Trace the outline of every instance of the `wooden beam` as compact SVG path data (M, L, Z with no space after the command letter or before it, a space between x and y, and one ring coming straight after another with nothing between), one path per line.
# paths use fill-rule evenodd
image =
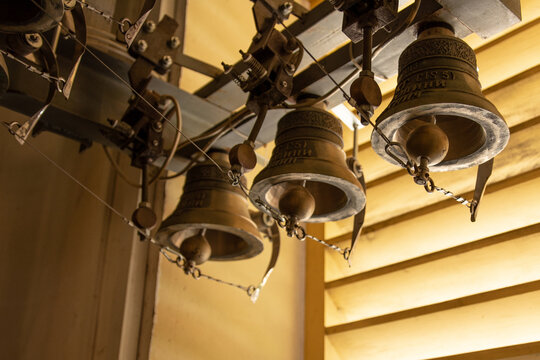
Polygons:
M144 261L144 271L141 279L137 279L141 284L142 288L140 293L141 301L139 305L137 347L135 356L127 357L129 359L144 360L148 360L150 356L150 348L153 328L156 303L157 285L157 277L159 266L160 251L159 248L147 242ZM153 192L152 203L158 219L163 219L163 214L165 198L165 182L159 181L153 187ZM161 220L155 227L153 231L153 237L161 225Z
M313 241L306 241L306 261L305 292L304 346L304 360L324 360L325 355L324 336L324 316L325 312L324 301L324 247ZM307 232L319 238L323 239L324 231L324 224L309 224L307 228Z
M540 184L540 168L531 172L489 186L483 200L482 215L475 224L464 218L458 222L465 208L450 199L415 211L393 219L395 221L377 224L370 228L366 228L358 242L349 268L341 258L329 251L325 253L326 280L330 281L379 268L420 256L439 251L500 233L537 223L540 206L539 201L531 201L531 194L535 194ZM350 236L341 238L336 244L344 247L350 240ZM437 240L433 241L433 236L420 236L419 231L425 234L437 234ZM512 198L511 206L507 206L510 193ZM395 251L397 245L400 250Z

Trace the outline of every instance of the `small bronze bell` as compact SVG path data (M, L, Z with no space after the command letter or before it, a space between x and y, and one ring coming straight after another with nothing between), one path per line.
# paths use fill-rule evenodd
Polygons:
M498 154L507 144L509 137L509 130L504 120L493 104L483 96L479 82L475 55L472 49L463 41L455 37L450 25L439 22L433 22L420 25L418 38L404 50L399 59L398 83L392 101L376 121L379 128L390 140L400 143L412 159L418 162L422 159L431 171L448 171L471 167L484 163ZM387 161L397 164L385 151L386 144L375 130L371 139L374 150ZM395 154L404 160L403 154Z
M340 120L328 112L317 108L301 108L288 113L279 121L272 157L268 164L255 178L251 189L252 199L259 198L282 213L299 221L314 222L336 221L356 214L363 208L366 200L365 195L358 180L347 166L345 153L343 149L342 128Z
M250 258L260 253L263 249L263 244L256 225L250 217L247 198L240 188L231 185L227 175L222 173L214 163L208 159L196 165L187 172L184 190L179 203L174 213L163 222L156 236L160 243L177 248L188 260L199 264L207 260L236 260ZM226 153L214 151L209 156L224 169L229 169L228 157ZM246 182L243 176L241 181Z

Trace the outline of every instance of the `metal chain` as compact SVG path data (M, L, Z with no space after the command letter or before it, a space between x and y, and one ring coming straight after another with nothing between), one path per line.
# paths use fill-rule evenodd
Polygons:
M166 260L183 270L186 275L190 275L193 279L198 280L202 278L239 289L247 293L247 294L251 299L255 303L259 296L263 286L262 281L257 287L253 285L246 286L220 279L202 272L194 263L189 261L182 255L178 252L171 249L171 248L162 246L154 240L150 242L161 247L160 248L160 253L164 256ZM175 258L170 256L170 254L177 257Z
M110 14L104 11L100 10L92 5L82 0L77 0L75 1L83 7L99 15L109 22L111 23L115 23L121 27L122 29L124 25L128 25L132 22L125 18L121 20L122 21L116 19Z
M440 187L436 186L435 185L435 190L443 194L444 195L449 197L455 200L465 206L469 208L471 208L472 204L476 201L470 201L460 196L457 196L453 193L452 192Z
M346 248L344 249L336 245L327 242L307 233L304 227L300 226L295 220L287 217L259 198L253 200L255 204L264 209L275 220L278 227L285 229L289 237L296 237L298 240L303 241L308 238L317 242L329 248L342 254L347 261L350 255L350 249ZM242 189L243 185L240 186Z
M5 56L19 63L25 67L29 71L40 76L50 82L56 83L58 91L61 93L66 82L66 80L62 77L57 77L50 74L26 62L14 55L4 50L0 49L0 53Z

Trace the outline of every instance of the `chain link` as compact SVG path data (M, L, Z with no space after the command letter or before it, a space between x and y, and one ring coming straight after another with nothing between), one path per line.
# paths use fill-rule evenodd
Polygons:
M252 302L256 302L264 285L265 279L257 286L252 285L246 286L228 281L220 279L202 272L194 263L189 261L182 255L178 252L168 247L164 247L159 244L153 239L151 239L151 243L161 247L160 252L165 258L169 262L175 265L179 268L183 270L186 275L190 275L194 279L198 280L202 278L213 281L217 283L237 288L245 292L251 298Z
M455 200L465 206L469 208L471 208L472 204L474 201L470 201L460 196L457 196L453 193L452 192L440 187L436 186L435 185L435 190L443 194L444 195L449 197Z
M345 260L349 261L350 253L350 249L346 248L344 249L334 244L329 243L314 236L307 233L304 227L301 226L293 219L288 218L272 207L263 201L259 198L254 200L255 204L269 213L276 222L279 227L285 229L289 237L296 237L298 240L303 241L308 238L317 242L333 250L338 252L344 256Z
M111 15L104 11L100 10L92 5L82 0L76 0L81 6L99 15L109 22L111 23L115 23L118 25L122 28L127 24L129 25L131 22L127 19L125 18L121 20L122 21L116 19Z

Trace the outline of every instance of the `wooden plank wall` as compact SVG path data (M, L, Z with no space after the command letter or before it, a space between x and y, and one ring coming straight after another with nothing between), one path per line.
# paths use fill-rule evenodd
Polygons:
M340 254L325 249L325 324L305 318L311 327L325 327L325 359L346 360L350 359L391 360L419 359L448 360L484 359L533 360L540 356L540 229L540 106L540 1L522 1L523 22L494 39L482 40L472 37L466 39L476 50L485 96L496 105L507 121L511 131L511 138L507 148L495 159L495 168L480 208L478 222L470 223L467 208L437 193L427 194L402 170L385 162L374 153L369 142L371 129L361 129L359 156L366 175L368 204L365 230L357 246L351 267L346 266ZM436 184L470 199L474 188L476 168L453 172L432 174ZM348 246L353 223L349 220L326 224L324 230L325 238L341 246ZM386 92L381 108L387 105L393 94L391 81L382 87Z
M4 128L0 126L0 189L2 234L0 238L0 352L0 358L21 360L32 359L136 359L140 335L149 337L149 328L139 331L144 289L154 294L151 281L157 270L147 266L158 254L148 254L147 244L135 239L133 230L90 195L28 146L20 146ZM33 145L45 153L111 205L128 216L136 205L138 197L137 189L127 186L119 180L99 147L94 147L81 154L77 142L46 133L30 140ZM1 107L2 121L26 122L27 118ZM122 165L131 176L137 178L137 172L128 168L129 159L122 155Z

